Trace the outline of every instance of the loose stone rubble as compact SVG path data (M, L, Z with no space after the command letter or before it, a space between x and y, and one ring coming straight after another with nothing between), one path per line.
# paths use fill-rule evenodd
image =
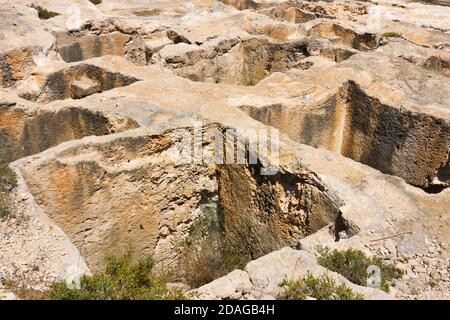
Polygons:
M101 270L104 253L122 254L132 244L138 255L153 254L158 266L177 269L182 245L194 223L206 215L214 215L221 223L226 237L235 248L247 251L254 259L245 266L190 292L196 299L272 299L278 296L279 284L285 276L296 278L309 271L318 276L327 272L339 283L343 283L370 299L450 299L449 255L450 227L450 6L393 0L376 1L200 0L104 0L96 6L87 0L13 0L0 3L0 160L6 161L18 176L18 186L11 192L12 214L0 219L0 298L16 299L4 283L43 292L56 280L70 280ZM231 128L242 130L244 141L252 139L252 132L279 129L279 155L257 153L258 164L174 163L173 158L185 155L172 135L180 129L188 129L189 139L199 132L208 137L201 144L202 155L213 157L216 140L205 134L214 129L222 133ZM396 265L407 274L395 282L389 294L376 289L356 285L317 264L317 244L339 249L356 248ZM41 20L31 4L39 5L59 14L47 20ZM272 176L260 176L260 168L277 164L278 172Z

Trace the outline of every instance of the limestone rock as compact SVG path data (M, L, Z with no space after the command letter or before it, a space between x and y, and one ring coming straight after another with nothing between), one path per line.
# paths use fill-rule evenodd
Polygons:
M410 235L406 237L403 241L398 244L397 249L399 256L409 256L420 255L422 256L426 254L428 250L427 242L428 242L426 234L422 232L418 232Z
M71 85L72 96L76 99L80 99L98 92L101 90L99 85L90 79L86 77L74 81Z

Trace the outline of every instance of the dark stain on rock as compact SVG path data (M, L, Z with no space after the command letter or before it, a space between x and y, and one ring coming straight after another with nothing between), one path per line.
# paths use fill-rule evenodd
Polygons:
M82 49L79 43L75 42L69 46L61 48L58 49L58 51L64 61L69 62L74 62L84 60Z
M368 165L385 173L399 176L412 185L424 188L428 187L437 174L442 165L446 163L448 153L450 149L450 124L444 120L424 113L416 113L400 108L395 108L382 104L378 99L367 96L355 82L349 82L344 89L350 97L348 106L343 143L341 153L345 156Z
M1 81L2 79L1 84L3 87L7 87L11 86L14 82L13 75L11 69L11 67L7 61L7 56L5 55L0 55L0 63Z
M48 102L58 100L73 98L81 98L85 95L79 96L73 94L72 85L75 81L85 78L92 80L96 86L100 87L100 90L94 90L91 94L105 91L120 87L129 85L139 80L139 79L116 72L111 72L94 65L84 64L80 64L54 73L48 76L46 81L38 95L30 95L26 93L22 94L21 97L28 100L40 102Z

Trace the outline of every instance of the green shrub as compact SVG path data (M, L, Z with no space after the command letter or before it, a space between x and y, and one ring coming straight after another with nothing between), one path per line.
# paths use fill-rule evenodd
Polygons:
M132 263L132 252L130 249L126 254L118 258L114 256L108 256L106 260L107 265L105 271L100 274L92 276L82 276L80 280L79 289L73 286L69 287L65 282L58 282L52 285L48 293L48 298L54 300L154 300L167 299L171 300L186 299L186 296L179 290L169 290L165 287L170 280L170 274L157 274L153 271L154 265L154 260L150 257L142 259L135 263Z
M5 288L9 291L13 293L19 300L43 300L47 297L46 296L45 292L33 289L33 288L28 287L21 282L16 280L16 281L9 279L5 279L2 283Z
M363 300L363 296L360 294L355 292L351 289L343 284L337 286L335 280L326 274L319 277L316 277L312 274L308 272L306 276L297 280L290 280L285 278L279 286L283 288L283 292L279 296L280 299L295 300L304 300L310 297L319 300Z
M399 38L402 37L402 34L397 32L386 32L382 34L382 37L388 38L393 37Z
M192 224L189 231L189 235L182 246L182 256L179 268L185 281L192 287L196 288L227 274L236 269L244 266L250 259L234 249L224 237L224 233L221 226L221 222L217 214L217 208L212 204L204 205L202 209L203 215Z
M7 197L5 195L1 194L0 195L0 219L4 218L5 217L9 214L9 211L7 207Z
M31 7L36 10L38 11L38 17L43 20L46 20L54 17L60 14L57 13L52 11L50 11L38 5L32 4Z
M231 248L224 243L218 246L210 240L204 240L199 247L185 247L182 259L181 260L180 267L182 270L185 281L192 287L197 288L229 273L234 270L245 266L247 259L244 258Z
M88 0L95 5L101 4L102 2L102 0Z
M0 160L0 192L7 192L11 191L11 189L15 187L17 183L17 179L16 175L6 162Z
M1 160L0 161L0 218L5 217L9 212L9 194L13 188L17 185L17 178L13 170L12 171L7 163Z
M403 275L403 271L392 265L387 264L377 257L369 257L365 255L365 253L359 250L349 249L342 251L335 250L331 251L329 248L319 247L316 249L321 255L318 259L319 264L332 271L339 273L350 281L358 285L367 286L367 270L369 266L374 265L379 267L381 271L381 289L388 292L392 280L400 278Z

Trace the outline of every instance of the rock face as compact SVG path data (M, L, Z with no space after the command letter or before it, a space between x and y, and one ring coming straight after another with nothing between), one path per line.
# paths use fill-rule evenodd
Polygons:
M448 179L445 173L448 169L448 161L450 141L450 126L448 121L422 113L409 111L382 104L379 99L368 96L355 82L349 81L339 88L336 94L313 107L310 113L279 104L257 108L250 106L245 106L241 109L253 118L284 131L292 138L299 142L341 153L344 156L368 165L385 173L401 177L407 182L418 187L427 188L438 181L445 184Z
M47 55L49 50L53 43L54 39L50 33L46 31L40 21L35 14L35 10L20 5L16 3L6 2L0 4L0 63L0 87L10 87L20 80L24 80L33 70L36 64L34 57L40 53L44 56ZM20 16L17 12L21 12Z
M156 260L165 262L169 265L174 263L174 256L181 241L181 236L186 230L190 221L195 219L201 202L212 201L213 194L217 193L217 181L213 169L207 166L173 166L170 155L175 152L176 145L170 142L170 132L160 136L144 135L136 137L125 137L112 141L106 141L100 144L73 146L65 150L60 151L56 157L44 157L36 163L36 167L24 173L24 177L35 200L66 233L85 258L92 271L102 270L105 251L125 252L130 245L140 253L154 254ZM169 234L162 233L167 227ZM37 171L43 175L36 176ZM204 194L211 195L205 198Z
M125 44L130 40L130 36L117 32L113 32L106 35L87 35L75 36L71 34L61 34L56 36L58 46L57 50L63 60L67 62L75 62L84 60L95 57L99 57L105 55L116 55L123 56L125 53Z
M20 105L13 103L4 102L0 107L0 142L2 146L0 153L0 159L10 162L26 156L35 154L66 141L77 139L91 135L104 135L129 129L138 126L133 121L125 118L114 116L109 117L104 115L99 112L92 112L87 109L71 107L66 108L55 111L46 109L32 108L27 104Z
M340 94L339 99L348 103L340 152L345 156L362 163L367 164L385 173L401 177L408 183L421 187L427 188L440 174L449 165L447 161L450 144L450 123L442 119L436 118L423 113L405 111L381 104L377 99L370 98L353 83L349 83Z
M227 238L232 245L252 257L257 257L287 245L295 246L298 240L336 221L339 214L340 201L330 193L323 189L323 185L313 176L301 174L292 171L284 170L272 176L264 177L258 176L258 170L254 167L244 167L235 165L219 167L219 198L224 217L224 228Z
M138 256L153 255L159 267L177 270L193 229L208 219L217 223L217 232L247 263L229 274L192 291L197 299L277 299L280 283L285 276L329 273L334 279L371 299L449 298L448 264L450 187L450 101L449 96L450 52L450 9L444 6L392 2L248 0L164 0L105 1L97 6L86 0L36 1L16 0L0 3L0 157L17 173L17 187L10 191L11 215L0 219L0 295L13 298L1 284L6 278L23 287L45 290L55 279L70 279L101 270L105 253L121 254L131 245ZM355 247L404 269L405 277L397 281L390 294L358 286L318 265L315 256L317 243L339 249ZM59 14L42 21L30 4L38 4Z
M44 152L20 170L35 201L67 235L85 258L92 271L101 270L105 251L123 252L130 246L142 253L153 254L156 261L166 266L176 265L183 239L193 222L207 213L205 207L214 207L223 222L224 236L245 254L257 257L288 244L295 245L298 239L310 234L336 220L340 204L334 197L323 190L323 185L312 176L284 172L266 179L254 176L259 171L254 167L201 165L174 165L173 158L181 148L172 138L174 133L170 130L160 134L123 135L117 138L88 143L63 145L49 152ZM203 141L203 157L209 157L211 146Z
M79 99L92 94L113 89L117 87L126 86L138 81L139 79L119 73L105 70L95 65L83 64L79 64L74 66L60 70L52 70L47 74L34 78L36 85L40 86L37 90L21 92L21 97L31 101L46 102L70 98L75 99Z

